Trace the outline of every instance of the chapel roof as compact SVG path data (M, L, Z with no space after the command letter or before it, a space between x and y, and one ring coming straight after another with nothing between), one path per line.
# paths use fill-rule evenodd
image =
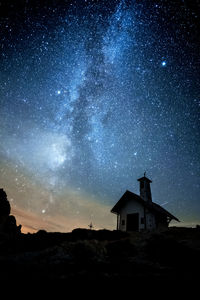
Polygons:
M136 201L142 205L147 208L151 211L157 214L164 215L179 222L179 220L169 212L165 209L159 205L153 202L148 202L144 200L138 195L128 190L122 195L122 196L119 200L114 206L111 210L112 213L119 214L122 207L126 205L127 202L132 201Z

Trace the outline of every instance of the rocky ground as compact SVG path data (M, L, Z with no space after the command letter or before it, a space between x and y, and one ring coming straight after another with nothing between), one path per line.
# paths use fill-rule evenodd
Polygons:
M41 230L34 234L19 234L14 237L5 234L0 236L0 280L4 279L9 280L17 278L22 281L27 279L32 280L47 280L51 279L75 280L84 280L88 281L101 280L109 281L143 279L160 280L174 280L178 279L191 280L195 280L199 274L200 266L200 228L179 228L173 227L162 233L155 232L151 233L124 233L119 231L99 230L76 229L69 233L52 233Z

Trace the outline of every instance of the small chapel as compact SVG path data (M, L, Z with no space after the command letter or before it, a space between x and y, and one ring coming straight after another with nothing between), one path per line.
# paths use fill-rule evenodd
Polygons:
M140 187L140 196L134 193L127 190L111 210L111 212L117 215L117 230L126 231L141 231L146 230L151 231L157 229L166 229L171 221L174 220L179 222L178 218L177 218L165 209L156 203L152 202L151 189L151 185L152 181L146 177L146 171L143 177L138 179Z

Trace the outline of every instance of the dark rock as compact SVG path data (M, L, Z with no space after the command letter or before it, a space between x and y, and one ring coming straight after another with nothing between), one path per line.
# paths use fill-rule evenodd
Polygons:
M8 201L6 192L2 189L0 189L0 233L9 235L9 238L15 238L16 235L21 233L21 225L17 226L15 217L12 215L10 215L10 211L11 209L9 201Z
M6 192L2 189L0 189L0 216L8 216L10 213L11 208L10 205L9 201L8 201Z
M21 232L21 225L17 226L15 217L13 215L9 215L11 216L8 216L4 225L4 232L9 234L14 237L16 234L20 234Z

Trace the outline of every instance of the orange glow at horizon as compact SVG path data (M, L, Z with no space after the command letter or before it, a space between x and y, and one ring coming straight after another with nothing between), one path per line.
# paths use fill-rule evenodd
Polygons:
M22 226L21 233L34 233L40 230L45 230L51 232L70 232L76 228L88 228L90 221L83 217L79 217L75 219L71 217L71 218L59 215L51 216L45 216L38 215L34 212L26 211L21 208L13 207L11 213L16 217L17 225L21 224ZM97 223L93 222L94 229L102 229L104 228L113 230L115 227L115 216L110 215L111 223L106 226L100 226L98 219Z

